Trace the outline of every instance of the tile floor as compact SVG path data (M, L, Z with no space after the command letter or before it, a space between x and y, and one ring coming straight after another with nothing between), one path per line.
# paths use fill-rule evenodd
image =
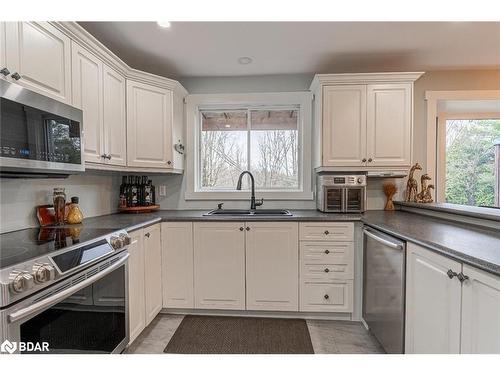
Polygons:
M364 327L361 323L355 322L332 321L320 320L307 320L307 323L315 354L375 354L384 352L376 340ZM141 334L126 351L126 353L149 354L161 354L176 330L183 319L183 315L160 314L153 321Z

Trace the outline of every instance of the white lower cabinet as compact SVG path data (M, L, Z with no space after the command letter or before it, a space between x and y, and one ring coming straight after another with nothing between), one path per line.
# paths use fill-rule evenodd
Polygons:
M160 224L156 224L144 229L144 239L145 279L145 296L146 318L146 325L148 325L156 316L160 311L162 307L162 268L161 266L162 262Z
M162 307L161 251L160 224L156 224L149 227L131 232L131 245L129 245L129 325L130 339L129 343L132 343L142 331L154 318L158 314Z
M500 354L500 277L488 273L467 265L463 265L463 274L469 278L464 281L462 289L462 313L461 336L461 353L479 353L483 354L492 353Z
M500 277L496 276L442 256L412 243L408 243L407 251L406 304L406 330L405 353L500 353Z
M298 311L298 223L260 222L246 223L246 310L255 310Z
M133 342L146 326L145 311L145 272L144 255L143 230L138 230L130 233L131 239L131 244L128 248L129 252L129 319L130 344Z
M162 267L163 289L163 307L168 308L194 308L193 264L193 257L194 253L193 244L193 222L166 222L161 224L162 240Z
M194 224L194 282L195 308L209 309L245 310L245 227L243 222L200 222Z
M450 271L458 273L461 269L460 263L408 242L407 249L406 304L406 324L405 353L460 353L460 319L461 297L461 285L457 278L450 279L446 272Z

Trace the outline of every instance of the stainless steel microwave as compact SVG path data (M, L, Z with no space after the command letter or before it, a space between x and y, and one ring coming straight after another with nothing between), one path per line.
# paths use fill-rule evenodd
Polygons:
M341 213L357 213L364 212L366 207L366 175L359 174L357 175L350 175L318 174L316 181L316 195L317 209L322 212Z
M68 175L85 171L83 155L82 119L83 111L26 89L16 84L0 80L0 177L34 176L41 175Z

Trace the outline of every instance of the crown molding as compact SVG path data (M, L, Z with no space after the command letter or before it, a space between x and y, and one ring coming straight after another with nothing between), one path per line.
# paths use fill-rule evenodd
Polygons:
M426 72L385 72L381 73L353 73L331 74L316 74L314 77L310 86L310 90L313 91L317 89L320 85L339 84L361 84L384 83L412 83L422 76Z
M157 86L171 90L183 97L187 96L188 92L178 81L146 72L133 68L128 65L91 34L75 22L51 22L52 25L69 36L72 40L88 50L111 67L127 78L133 80L148 84Z

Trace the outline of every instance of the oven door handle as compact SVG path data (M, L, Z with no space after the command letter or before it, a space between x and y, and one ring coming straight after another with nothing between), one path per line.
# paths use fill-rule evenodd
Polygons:
M23 319L26 317L44 310L53 305L60 302L80 290L92 284L125 264L130 254L126 254L116 263L107 268L103 271L71 287L27 307L19 310L8 315L10 324Z

